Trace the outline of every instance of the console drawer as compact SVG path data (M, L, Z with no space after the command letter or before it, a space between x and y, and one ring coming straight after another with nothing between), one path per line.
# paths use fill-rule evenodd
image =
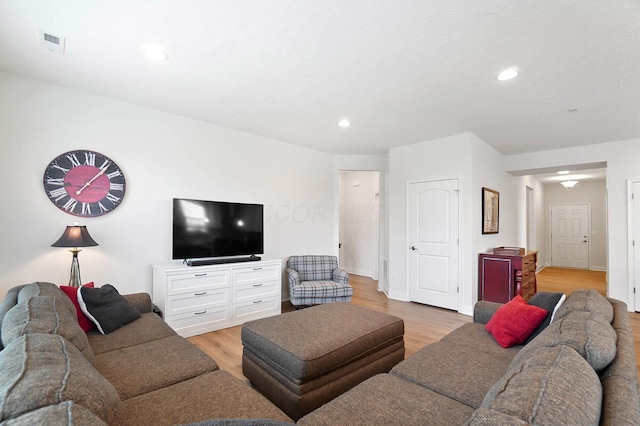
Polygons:
M212 271L196 271L186 274L181 274L171 275L167 277L167 295L187 293L195 293L217 288L228 287L230 284L230 274L229 270Z
M242 268L237 268L233 269L233 286L240 285L249 283L269 281L278 279L280 275L279 265L268 265L266 266L258 266Z
M252 301L235 304L232 307L232 318L238 322L243 322L255 318L261 318L267 316L280 314L281 308L281 301L276 297L267 297L265 298L260 298Z
M207 290L196 293L188 293L167 297L167 312L165 313L167 316L178 315L184 313L201 311L218 306L225 306L229 304L229 288L222 288L224 289Z
M278 292L278 287L281 283L277 281L271 281L267 282L261 282L239 286L233 286L233 303L236 303L246 301L252 301L269 296L276 296Z

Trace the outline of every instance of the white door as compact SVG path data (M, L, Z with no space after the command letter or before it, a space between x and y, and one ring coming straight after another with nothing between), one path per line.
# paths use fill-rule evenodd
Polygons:
M459 252L458 239L459 235L458 186L457 178L452 180L412 183L409 190L410 227L409 232L409 263L410 271L409 292L410 300L449 309L458 310L459 304L458 290L459 276Z
M573 205L551 205L551 262L553 267L564 267L584 269L589 269L589 238L590 232L589 205L585 204L577 204Z
M633 236L631 237L633 241L633 246L632 244L633 251L634 273L635 305L634 310L640 312L640 182L636 181L633 182L632 203Z

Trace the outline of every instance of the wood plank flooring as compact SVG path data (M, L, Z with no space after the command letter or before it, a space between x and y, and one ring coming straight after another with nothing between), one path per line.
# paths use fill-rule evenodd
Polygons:
M409 357L419 349L426 345L439 340L444 336L465 323L473 321L471 317L451 311L411 302L402 302L388 299L383 293L377 291L377 282L366 277L351 275L350 282L354 288L352 303L401 317L405 322L405 357ZM221 368L244 380L241 367L242 347L240 337L241 325L192 337L187 339L215 359ZM561 270L557 268L547 268L538 275L538 291L560 291L568 294L578 288L594 288L606 294L606 282L604 273L591 271ZM637 364L640 370L640 313L630 313L634 337ZM283 302L282 313L293 310L289 302Z

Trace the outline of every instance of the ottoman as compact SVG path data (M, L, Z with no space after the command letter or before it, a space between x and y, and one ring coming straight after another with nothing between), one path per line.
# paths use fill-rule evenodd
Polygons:
M242 372L258 390L292 418L296 420L376 374L387 372L404 358L404 321L400 318L345 302L335 302L267 318L248 322L242 326L241 335L243 345Z

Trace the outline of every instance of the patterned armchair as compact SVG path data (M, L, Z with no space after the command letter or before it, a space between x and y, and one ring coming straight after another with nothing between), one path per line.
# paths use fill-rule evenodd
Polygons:
M291 256L288 261L288 266L287 270L289 286L290 302L297 308L304 305L314 305L341 301L350 303L353 292L353 288L349 284L349 274L338 267L337 256L305 255L303 256Z

